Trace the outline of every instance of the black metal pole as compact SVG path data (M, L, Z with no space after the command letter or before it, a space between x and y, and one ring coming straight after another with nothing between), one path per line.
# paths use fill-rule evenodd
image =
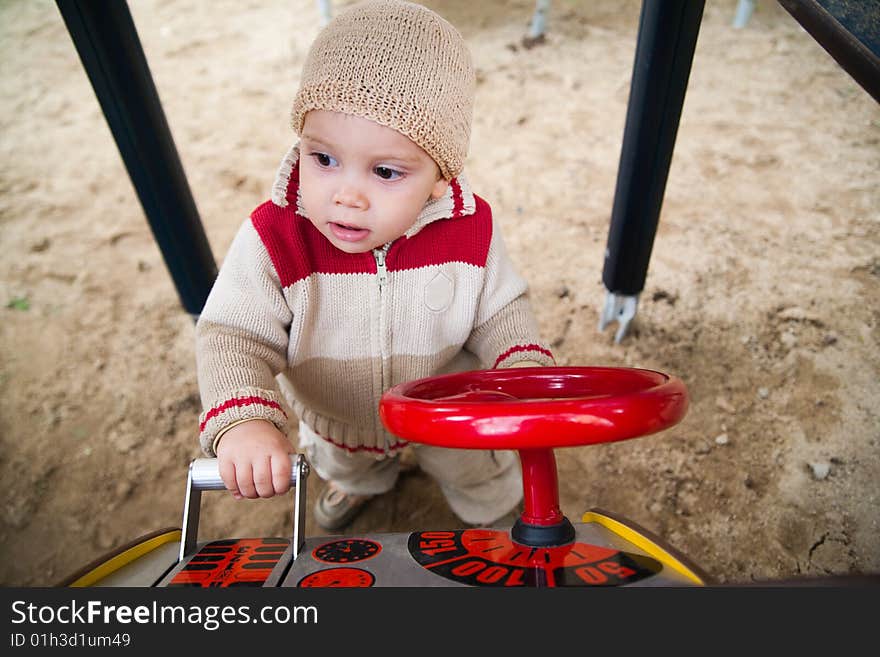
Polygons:
M217 268L144 55L127 3L122 0L103 2L84 0L55 0L93 87L167 266L175 283L182 304L189 313L196 316L200 313L217 274Z
M609 293L621 295L637 295L643 290L666 183L704 6L703 0L644 0L641 11L633 72L615 194L602 278Z

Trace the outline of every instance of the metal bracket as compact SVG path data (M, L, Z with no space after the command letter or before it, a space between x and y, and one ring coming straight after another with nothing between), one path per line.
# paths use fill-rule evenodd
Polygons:
M638 305L638 294L634 295L621 295L608 291L606 295L603 309L600 316L599 327L600 332L604 331L607 325L613 321L617 321L619 325L615 335L615 343L619 344L627 332L629 325L636 313Z
M226 490L219 473L217 458L199 458L192 461L189 468L186 494L183 512L182 533L178 562L195 553L198 543L198 531L202 490ZM294 499L293 528L291 547L291 561L296 559L305 542L305 520L307 480L310 468L303 454L296 454L291 472L290 483L295 490Z

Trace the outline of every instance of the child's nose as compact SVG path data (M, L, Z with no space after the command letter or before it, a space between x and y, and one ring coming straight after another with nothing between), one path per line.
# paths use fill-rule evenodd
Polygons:
M362 210L367 209L368 205L368 201L365 195L361 192L357 186L350 185L346 185L336 190L333 200L335 204L344 207Z

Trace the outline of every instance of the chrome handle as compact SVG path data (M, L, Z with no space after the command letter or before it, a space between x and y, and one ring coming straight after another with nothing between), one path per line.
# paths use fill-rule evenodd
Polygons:
M198 531L202 491L211 490L227 490L219 474L219 467L217 458L196 458L191 463L189 469L186 494L183 511L182 534L179 555L180 562L195 551L198 541ZM294 489L293 532L291 547L291 560L296 558L305 541L304 537L306 496L306 480L310 471L309 466L303 454L293 454L290 478L291 487Z
M192 485L196 490L225 490L225 486L219 472L218 458L195 458L190 465L190 474ZM292 453L291 458L292 466L290 476L290 486L296 486L298 477L297 470L296 455Z

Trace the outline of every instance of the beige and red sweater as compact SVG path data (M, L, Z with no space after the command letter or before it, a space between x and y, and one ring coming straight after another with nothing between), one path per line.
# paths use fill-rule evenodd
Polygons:
M486 202L472 193L464 177L453 178L445 197L428 202L410 231L386 246L368 253L348 254L333 247L304 216L298 193L298 152L295 146L283 159L270 200L257 207L240 228L229 249L196 326L198 382L204 411L200 417L200 443L206 455L213 456L212 442L217 433L235 420L262 417L287 433L288 419L275 376L282 372L290 382L294 399L285 399L298 417L318 434L345 450L392 455L407 443L388 433L378 416L380 394L397 383L446 372L509 366L523 359L552 365L552 353L543 343L527 297L527 286L507 255L499 228Z

